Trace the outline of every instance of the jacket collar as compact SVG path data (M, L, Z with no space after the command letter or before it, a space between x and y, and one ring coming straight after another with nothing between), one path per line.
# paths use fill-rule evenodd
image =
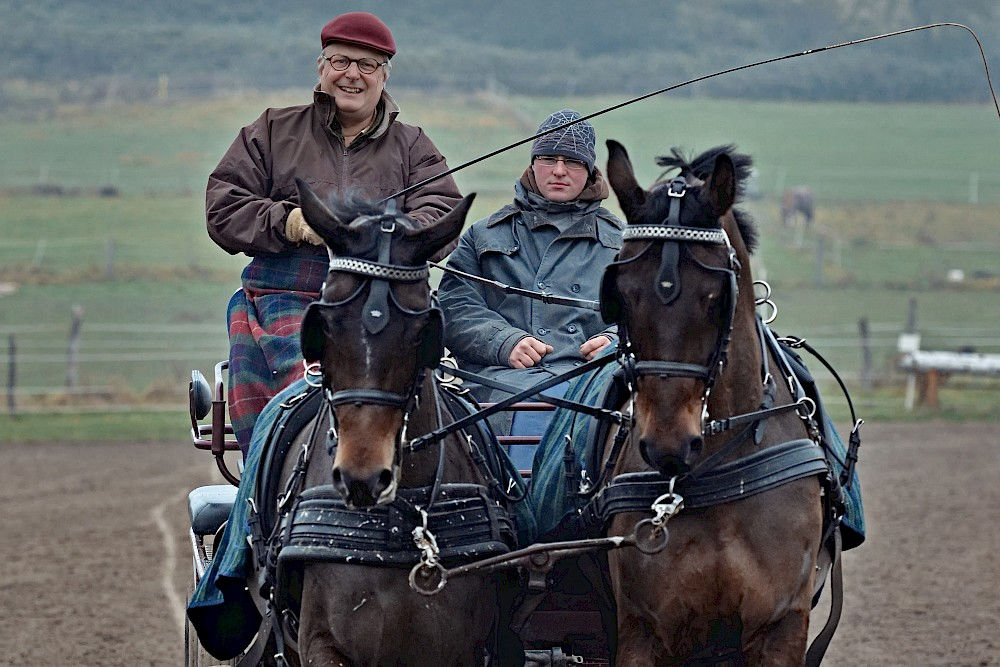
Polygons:
M522 182L516 182L515 187L515 196L514 203L506 205L487 218L486 227L491 228L504 223L511 224L519 213L526 226L532 230L546 223L548 218L559 216L570 216L576 220L560 237L564 239L579 238L595 240L607 247L619 249L621 245L621 234L624 224L608 210L601 206L599 201L582 201L578 199L571 202L553 202L525 188Z
M376 113L376 123L367 133L367 139L378 138L385 134L400 112L399 106L388 92L383 89ZM333 97L321 90L318 83L313 91L313 97L314 105L319 112L325 127L330 128L336 135L341 136L340 126L336 116L336 106Z

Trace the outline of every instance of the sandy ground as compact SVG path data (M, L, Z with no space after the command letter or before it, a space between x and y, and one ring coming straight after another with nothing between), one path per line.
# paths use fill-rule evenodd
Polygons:
M184 443L160 444L0 445L0 665L182 665L183 604L191 581L185 498L190 487L219 481L211 456ZM1000 444L991 424L867 424L860 463L869 528L868 543L845 555L845 610L825 665L1000 665L1000 570L995 555L1000 547ZM815 615L815 627L826 620Z

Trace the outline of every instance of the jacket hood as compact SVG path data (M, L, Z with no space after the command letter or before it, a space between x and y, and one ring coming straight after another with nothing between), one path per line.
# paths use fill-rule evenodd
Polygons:
M602 201L608 197L610 193L609 185L600 170L595 166L584 188L576 199L570 202L563 203L557 202L549 202L554 204L567 205L581 203L592 203ZM538 187L530 164L520 178L519 183L528 191L547 201L542 195Z

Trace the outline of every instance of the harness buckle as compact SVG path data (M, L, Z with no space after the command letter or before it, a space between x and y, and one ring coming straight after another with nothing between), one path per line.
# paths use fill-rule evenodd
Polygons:
M671 180L668 185L667 193L669 197L680 198L685 197L687 186L687 182L682 178L677 177Z

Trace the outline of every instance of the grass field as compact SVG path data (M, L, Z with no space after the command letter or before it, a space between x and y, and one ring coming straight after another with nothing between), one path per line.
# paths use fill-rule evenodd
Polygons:
M0 382L8 382L10 341L16 349L16 401L21 412L65 410L82 403L99 410L106 406L179 405L192 367L206 371L226 354L225 307L247 258L230 256L213 245L203 230L203 187L208 174L239 128L266 106L305 101L296 94L121 108L65 108L40 121L0 121L0 260ZM927 349L954 349L968 345L981 351L1000 352L1000 168L996 160L1000 128L991 106L762 103L664 98L649 100L594 120L600 137L623 141L644 183L660 174L652 159L677 144L691 150L733 141L755 157L760 198L748 203L761 228L762 244L753 271L773 284L780 309L776 330L808 336L852 379L861 367L856 324L865 317L872 327L876 370L891 378L896 336L907 318L910 299L916 299L919 326ZM504 99L489 95L429 100L405 92L398 95L407 118L424 126L454 166L532 134L536 121L553 109L570 106L589 114L620 99ZM470 218L483 216L509 200L512 184L526 164L527 145L456 174L462 190L480 192ZM955 380L938 415L992 418L997 402L996 383ZM36 418L27 413L17 421L0 420L0 441L50 428L82 438L110 427L97 416ZM776 192L795 183L811 185L818 198L816 222L812 230L784 229L777 222ZM74 305L84 308L78 383L89 389L86 397L65 394L67 337ZM902 389L897 378L865 396L874 415L899 416ZM119 412L107 418L126 424L164 424L163 412L127 419ZM141 430L125 426L124 438L141 437ZM116 187L118 196L99 196L103 186ZM956 269L963 272L964 281L948 280ZM186 433L181 411L177 433Z

